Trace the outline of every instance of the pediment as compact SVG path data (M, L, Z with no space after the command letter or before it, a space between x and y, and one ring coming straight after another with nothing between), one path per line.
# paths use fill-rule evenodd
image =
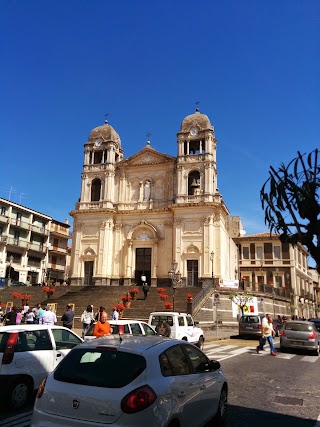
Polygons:
M162 163L173 162L175 161L175 157L171 156L158 152L152 148L146 146L145 148L128 158L123 160L119 164L119 166L123 165L127 166L148 165L153 165Z

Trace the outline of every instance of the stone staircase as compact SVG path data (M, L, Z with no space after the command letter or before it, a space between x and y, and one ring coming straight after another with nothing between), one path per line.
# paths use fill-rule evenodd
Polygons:
M91 287L81 287L77 286L59 287L56 288L54 293L48 300L41 287L17 287L4 288L0 292L0 299L3 304L9 301L13 301L15 305L21 306L21 301L12 299L12 292L28 293L31 297L29 305L32 306L39 302L44 306L48 303L57 303L57 312L58 324L61 324L60 319L68 303L75 304L75 319L74 328L81 328L80 316L88 304L92 304L96 312L100 306L104 306L108 314L108 318L111 318L112 311L112 307L121 301L121 296L127 293L131 288L125 286ZM164 302L160 300L159 293L156 287L151 287L146 301L143 294L142 287L137 287L139 290L136 299L132 300L130 308L126 308L123 313L123 318L134 319L147 320L150 312L157 311L165 311ZM201 290L202 288L188 287L177 288L175 292L175 311L186 312L187 308L187 294L190 293L195 297ZM167 301L172 302L173 289L167 286L164 293L170 296Z

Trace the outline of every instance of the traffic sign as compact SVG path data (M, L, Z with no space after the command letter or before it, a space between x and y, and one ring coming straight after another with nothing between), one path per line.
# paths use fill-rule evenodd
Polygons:
M220 293L216 293L218 292L214 293L214 303L219 303L220 301Z

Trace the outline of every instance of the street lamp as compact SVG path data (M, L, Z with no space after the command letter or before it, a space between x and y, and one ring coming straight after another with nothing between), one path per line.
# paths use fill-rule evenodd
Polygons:
M275 292L276 291L272 290L272 294L273 304L273 318L275 318L275 306L274 302L275 298Z
M173 293L172 295L173 307L173 311L175 311L175 295L177 284L179 284L181 281L181 274L178 269L178 272L177 269L178 263L175 261L173 261L171 267L170 271L168 273L169 278L172 280Z
M15 258L11 255L9 258L9 267L8 278L10 281L11 277L11 273L12 263L14 259Z
M210 254L211 266L211 273L213 287L215 285L214 278L214 252L213 250Z

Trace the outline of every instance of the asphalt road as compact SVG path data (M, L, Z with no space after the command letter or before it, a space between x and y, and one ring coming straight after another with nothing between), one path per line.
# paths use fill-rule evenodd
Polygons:
M277 357L270 356L268 346L265 347L266 351L258 355L255 353L256 340L242 340L236 338L216 341L205 344L205 351L210 358L219 360L229 383L229 413L224 427L320 427L320 407L319 403L320 393L319 377L320 357L310 356L303 353L278 353ZM0 409L0 427L28 427L30 423L32 405L19 414L6 413L3 405Z

